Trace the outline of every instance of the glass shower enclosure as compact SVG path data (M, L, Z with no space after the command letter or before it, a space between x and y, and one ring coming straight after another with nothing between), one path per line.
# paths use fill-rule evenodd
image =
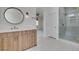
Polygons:
M79 7L60 7L59 10L59 38L66 40L68 40L79 43Z

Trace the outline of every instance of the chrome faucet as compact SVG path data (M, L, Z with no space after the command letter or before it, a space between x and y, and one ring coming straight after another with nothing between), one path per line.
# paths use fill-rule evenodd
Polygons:
M14 30L19 28L15 26L11 28L11 30L15 29Z

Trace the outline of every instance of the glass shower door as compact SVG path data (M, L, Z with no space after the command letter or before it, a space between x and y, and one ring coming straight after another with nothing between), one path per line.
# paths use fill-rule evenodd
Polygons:
M79 9L76 7L65 7L64 10L65 14L63 14L65 18L62 20L65 20L66 25L65 28L65 32L64 33L65 33L62 38L66 40L71 40L69 41L78 42L79 44ZM61 32L63 33L63 31Z

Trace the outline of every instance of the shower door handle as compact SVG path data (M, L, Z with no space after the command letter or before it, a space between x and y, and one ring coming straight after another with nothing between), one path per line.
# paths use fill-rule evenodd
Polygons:
M64 24L61 25L64 26Z

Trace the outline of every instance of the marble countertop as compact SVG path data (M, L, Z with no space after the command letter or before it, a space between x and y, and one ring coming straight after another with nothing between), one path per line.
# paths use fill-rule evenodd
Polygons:
M4 29L0 29L0 33L11 32L21 31L30 30L37 29L36 26L28 26L16 27L17 26L5 29L4 27Z

